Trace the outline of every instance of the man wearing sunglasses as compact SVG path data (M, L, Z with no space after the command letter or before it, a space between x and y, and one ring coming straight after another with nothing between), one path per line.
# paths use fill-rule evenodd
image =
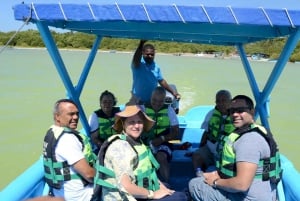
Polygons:
M190 193L194 200L232 200L247 201L251 200L262 201L273 201L277 200L276 187L281 178L282 171L280 165L280 161L278 149L270 131L255 123L254 118L254 105L252 100L248 97L244 95L238 95L232 99L229 111L233 123L236 129L222 141L222 145L219 150L220 158L217 164L217 171L207 173L203 173L203 176L192 179L189 184Z
M145 44L146 40L141 40L134 54L131 66L132 73L133 79L132 89L131 94L132 92L132 97L130 101L137 104L141 104L150 103L152 91L156 88L158 84L164 88L172 94L176 99L180 99L180 95L171 87L163 77L159 65L154 61L155 53L155 47L151 44Z

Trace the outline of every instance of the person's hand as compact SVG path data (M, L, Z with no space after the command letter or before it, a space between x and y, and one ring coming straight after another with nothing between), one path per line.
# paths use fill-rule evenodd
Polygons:
M153 199L160 199L166 196L171 195L176 191L169 189L164 185L161 183L160 184L160 189L154 192L154 193Z
M174 96L176 99L176 100L180 100L181 99L181 95L179 93L175 93Z
M211 186L213 185L213 183L216 179L220 179L220 177L217 171L212 171L214 172L203 173L204 178L205 178L204 182Z

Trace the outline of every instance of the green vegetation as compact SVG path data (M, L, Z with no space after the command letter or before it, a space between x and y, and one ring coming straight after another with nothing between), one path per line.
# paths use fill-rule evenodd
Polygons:
M226 55L235 54L237 50L232 46L220 46L199 44L171 42L155 41L151 41L157 49L157 52L180 54L183 53L191 53L196 54L202 52L207 53L222 52ZM53 36L56 41L59 48L66 48L87 49L91 48L95 37L96 36L82 33L74 32L59 33L52 31ZM270 56L271 59L277 59L281 50L285 44L286 38L279 38L281 39L268 40L260 42L249 44L244 47L248 55L251 55L255 53L263 53ZM10 43L10 46L23 47L45 47L38 31L33 30L19 32ZM100 49L105 50L130 51L134 51L138 43L138 40L128 39L103 38ZM9 39L13 36L14 32L0 32L0 46L5 45ZM300 42L290 58L290 62L300 61Z

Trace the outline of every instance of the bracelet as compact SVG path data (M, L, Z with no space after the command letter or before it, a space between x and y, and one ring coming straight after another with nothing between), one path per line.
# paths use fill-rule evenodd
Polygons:
M164 143L165 140L165 136L160 136L160 137Z
M218 178L214 180L212 186L214 187L212 188L217 188L217 181L220 179Z
M154 192L152 190L148 190L147 200L148 199L153 199L154 197Z

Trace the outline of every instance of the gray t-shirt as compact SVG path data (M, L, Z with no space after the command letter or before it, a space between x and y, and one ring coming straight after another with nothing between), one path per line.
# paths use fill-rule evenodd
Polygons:
M236 162L244 161L252 163L259 164L259 160L266 157L270 157L270 149L268 144L262 136L256 132L250 132L242 136L234 143L233 147L235 151L236 155ZM254 179L247 193L246 191L247 197L243 200L251 200L268 201L272 201L276 200L276 186L274 185L271 186L269 181L263 181L259 179ZM262 173L262 167L258 167L257 173Z

